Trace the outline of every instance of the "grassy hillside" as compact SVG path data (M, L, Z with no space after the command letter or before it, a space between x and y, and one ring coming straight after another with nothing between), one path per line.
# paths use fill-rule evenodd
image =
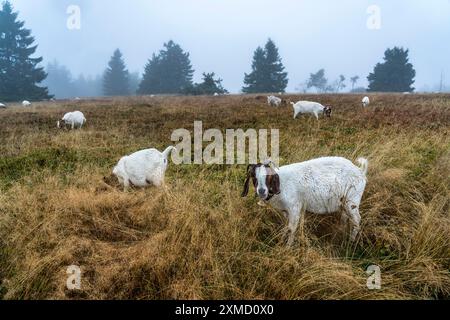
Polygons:
M362 111L358 95L301 96L334 106L333 118L317 121L309 116L293 120L291 107L277 109L266 107L264 96L182 97L164 97L40 103L29 109L14 107L0 112L0 298L7 299L208 299L413 299L449 298L450 292L450 196L450 95L373 95L371 107ZM368 182L361 206L362 230L355 244L348 241L346 227L339 225L339 214L323 217L307 214L302 232L298 232L295 245L289 249L285 247L281 234L286 222L283 215L270 208L258 206L255 197L240 198L245 174L245 165L170 165L166 175L167 191L152 188L125 192L103 182L121 156L143 148L155 147L161 150L171 144L170 135L177 128L193 129L194 120L203 120L203 128L280 128L280 165L327 155L343 156L353 160L362 155L369 159ZM56 119L75 108L85 113L88 123L84 130L72 132L56 129ZM82 291L66 290L66 268L73 264L82 266ZM382 290L367 290L365 269L372 264L380 265L382 275Z

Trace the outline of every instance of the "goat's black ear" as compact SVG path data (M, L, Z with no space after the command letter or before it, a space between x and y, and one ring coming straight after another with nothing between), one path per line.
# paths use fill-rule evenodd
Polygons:
M280 194L281 190L280 189L280 179L278 174L274 174L274 176L272 182L272 193L275 194Z
M247 176L244 185L244 189L241 195L243 197L247 196L248 195L250 179L252 178L252 173L254 166L255 165L248 165L247 168Z

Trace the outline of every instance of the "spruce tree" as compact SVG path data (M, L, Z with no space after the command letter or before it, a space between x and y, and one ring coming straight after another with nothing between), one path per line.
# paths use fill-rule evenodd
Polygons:
M244 83L245 85L242 90L245 93L272 92L284 92L288 83L287 74L279 56L278 49L273 41L269 38L264 48L258 47L254 53L252 65L252 72L249 74L245 74Z
M31 35L31 31L24 27L24 22L18 20L18 13L14 12L10 2L4 2L0 11L0 100L5 101L36 100L48 99L52 97L48 92L47 88L38 86L47 76L43 67L38 66L44 58L40 57L35 58L31 57L37 49L37 45L33 45L35 40Z
M203 80L201 83L197 83L184 89L182 93L189 95L208 95L221 94L225 94L229 92L222 86L222 79L219 78L215 79L215 72L209 73L203 73Z
M281 61L281 57L279 55L278 49L273 41L269 39L265 46L266 61L267 73L267 91L272 92L284 92L286 88L288 83L287 74L284 70L285 69Z
M164 44L164 48L158 54L154 54L145 67L144 75L138 90L138 94L175 94L180 93L192 86L192 80L194 71L192 68L189 56L189 53L183 51L181 47L171 40L169 42Z
M369 84L368 91L377 92L410 92L414 91L414 87L412 87L416 73L408 58L409 50L401 48L395 47L392 49L385 50L384 63L379 63L374 67L374 71L367 77Z
M248 74L245 74L244 80L245 86L241 89L245 93L250 93L267 92L265 85L265 80L267 72L264 70L268 69L266 67L265 51L259 46L254 53L252 64L252 72Z
M124 96L130 94L129 74L124 62L122 54L119 49L116 49L108 65L108 67L105 71L103 78L103 91L104 95L109 96Z

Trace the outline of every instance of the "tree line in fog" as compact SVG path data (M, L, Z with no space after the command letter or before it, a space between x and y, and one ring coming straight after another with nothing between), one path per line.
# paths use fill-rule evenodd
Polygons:
M24 22L19 20L10 3L5 1L0 12L0 101L15 101L23 99L36 100L48 99L52 97L63 98L98 96L117 96L157 94L213 95L229 93L222 85L222 79L212 71L204 72L200 83L193 82L194 70L190 60L189 52L182 49L180 45L171 40L164 44L162 49L151 56L143 69L142 75L138 72L129 72L124 57L119 49L113 52L109 62L105 61L105 70L102 75L93 77L73 76L68 68L55 61L48 63L45 69L41 65L43 57L33 57L37 47L29 29L24 28ZM395 47L385 51L383 61L377 64L367 78L369 85L365 88L358 85L360 79L358 75L347 76L342 74L333 80L328 79L324 68L312 73L295 89L300 92L313 92L326 93L375 91L380 92L412 92L416 73L408 57L409 53L407 49ZM277 47L273 40L269 39L264 46L256 48L248 74L243 71L243 93L274 93L285 92L289 79Z

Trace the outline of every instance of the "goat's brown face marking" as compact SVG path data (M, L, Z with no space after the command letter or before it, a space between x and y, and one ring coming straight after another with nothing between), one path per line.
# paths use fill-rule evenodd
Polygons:
M332 111L331 107L329 106L325 106L323 110L324 115L327 117L331 117Z
M280 193L280 181L279 176L276 172L270 165L265 165L260 163L256 165L249 165L247 168L247 176L246 180L244 184L244 190L241 196L245 197L248 193L249 189L249 183L251 179L255 189L256 194L258 195L258 179L256 176L256 168L264 168L266 172L264 184L266 189L264 189L267 193L264 200L268 200L274 196ZM261 184L259 187L261 188Z

